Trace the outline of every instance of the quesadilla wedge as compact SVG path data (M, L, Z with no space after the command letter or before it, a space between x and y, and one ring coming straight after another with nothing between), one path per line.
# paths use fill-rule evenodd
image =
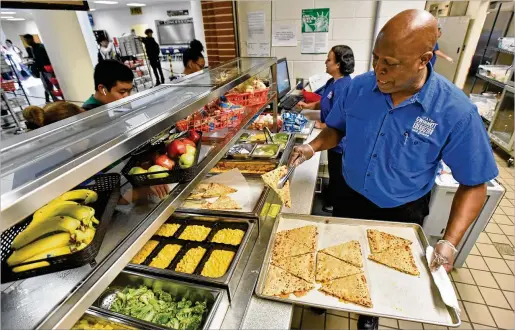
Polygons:
M302 279L297 277L282 269L271 264L269 267L267 278L264 285L263 294L270 296L283 296L288 295L291 293L296 293L297 296L299 296L314 288L313 284L309 283Z
M310 253L314 253L310 248L304 245L290 239L282 237L279 237L275 239L273 248L272 253L272 262L280 261L286 258Z
M410 246L402 246L400 247L393 247L384 251L378 253L374 253L368 256L368 259L372 260L397 270L405 273L417 276L421 274L420 273L415 262Z
M350 302L361 305L365 307L371 308L373 307L371 297L368 288L366 279L364 274L360 273L331 281L323 285L320 290L325 293L338 298L341 300Z
M205 193L203 194L203 198L209 198L223 196L233 193L237 192L237 190L229 186L223 184L217 183L210 183L208 188L207 188Z
M216 201L212 203L206 202L202 204L202 208L208 209L219 210L230 210L241 209L241 206L234 200L231 197L227 196L220 196Z
M289 230L281 231L277 233L277 237L284 237L292 240L302 244L310 248L313 252L316 250L318 234L316 226L312 225L313 226L306 226Z
M367 229L367 235L372 253L382 252L390 248L410 245L412 242L409 240L387 233L376 230Z
M261 176L265 184L270 187L276 192L283 203L286 207L291 208L291 199L289 182L288 180L282 189L277 189L277 184L282 177L287 173L287 166L281 166L281 167L266 173Z
M310 253L306 254L300 255L277 260L272 262L272 264L283 269L288 272L308 282L313 283L315 280L315 260L314 253Z
M359 241L353 240L339 245L333 246L320 250L320 252L325 253L360 268L363 267L363 261L361 251L361 247Z
M324 253L320 252L317 254L316 273L316 281L320 283L328 282L335 279L357 274L364 272L362 269Z

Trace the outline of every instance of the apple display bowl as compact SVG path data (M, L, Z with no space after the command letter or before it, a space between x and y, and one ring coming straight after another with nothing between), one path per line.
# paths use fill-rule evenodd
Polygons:
M198 132L200 137L196 143L196 149L194 154L190 153L193 157L186 157L182 160L190 161L192 165L188 168L184 168L179 157L172 158L175 164L171 170L166 169L159 171L147 172L150 168L156 165L154 159L157 154L162 155L167 155L167 146L164 142L154 145L149 142L132 153L128 162L121 171L126 178L134 187L158 185L160 184L183 183L191 181L196 175L198 170L197 167L201 146L202 134ZM144 169L141 173L135 173L130 170L136 167Z

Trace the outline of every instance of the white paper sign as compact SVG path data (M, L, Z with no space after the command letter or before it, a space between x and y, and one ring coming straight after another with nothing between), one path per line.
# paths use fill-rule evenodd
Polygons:
M314 54L324 54L328 52L328 33L302 33L302 42L301 53Z
M283 24L273 23L272 28L272 46L280 46L297 47L297 26L294 24Z
M270 42L252 42L248 41L247 44L247 52L249 57L269 57L270 55Z
M257 11L255 12L248 12L248 41L259 41L266 40L265 31L265 11Z

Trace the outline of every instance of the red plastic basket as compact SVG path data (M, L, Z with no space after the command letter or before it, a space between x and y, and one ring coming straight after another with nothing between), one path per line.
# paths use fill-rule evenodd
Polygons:
M15 83L13 80L8 80L6 81L2 81L1 83L1 87L3 90L12 92L16 90Z
M52 84L56 86L59 86L58 80L54 77L52 77L49 79Z
M53 73L54 71L52 65L46 65L45 67L44 65L44 70L48 73Z
M183 120L177 122L176 126L180 131L184 131L193 129L198 131L209 132L220 130L226 128L232 128L238 126L245 115L245 108L238 108L226 111L228 110L218 110L219 114L213 115L208 115L203 109Z
M63 97L63 94L61 90L52 90L51 92L54 96L59 97Z
M229 93L225 95L228 101L234 104L245 106L253 106L263 104L267 101L268 96L269 88L267 88L262 90L251 93Z

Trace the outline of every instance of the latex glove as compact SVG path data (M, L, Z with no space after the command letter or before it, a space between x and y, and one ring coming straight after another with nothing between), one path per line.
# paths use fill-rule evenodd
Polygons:
M289 160L289 166L294 166L296 167L305 161L310 159L314 155L314 151L312 147L308 144L303 144L305 145L295 146Z
M454 63L454 60L453 59L449 57L448 60L450 63Z
M444 267L444 269L448 272L452 271L454 262L455 256L457 252L456 248L449 242L445 240L440 240L435 246L433 255L431 265L430 264L431 272L437 270L440 265Z
M302 101L301 101L297 103L296 108L299 109L308 109L308 104Z

